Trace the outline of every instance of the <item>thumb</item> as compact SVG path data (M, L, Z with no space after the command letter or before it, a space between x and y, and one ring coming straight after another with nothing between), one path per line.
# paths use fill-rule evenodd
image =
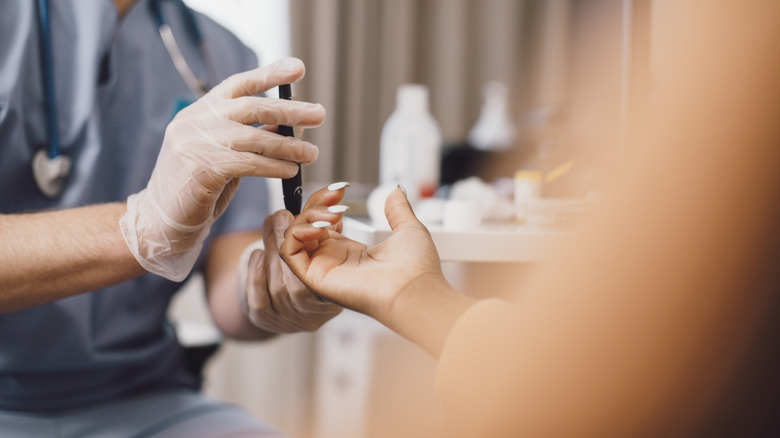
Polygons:
M273 239L274 247L278 248L284 240L286 230L293 222L295 218L288 210L279 210L266 217L263 226L263 233L265 240ZM268 242L266 242L266 247L268 247Z
M385 213L389 224L394 234L402 228L410 226L423 226L416 217L406 196L400 185L387 196L385 204Z

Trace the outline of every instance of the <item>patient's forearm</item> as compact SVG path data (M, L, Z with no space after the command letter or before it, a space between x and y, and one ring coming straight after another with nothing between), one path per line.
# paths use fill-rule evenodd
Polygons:
M125 211L125 203L116 203L65 210L26 214L0 215L0 308L0 312L16 311L121 282L138 276L146 272L130 253L120 232L119 220Z
M416 280L395 298L390 309L383 315L371 315L391 329L420 346L433 356L438 358L448 334L457 320L475 301L455 290L443 277L430 275Z

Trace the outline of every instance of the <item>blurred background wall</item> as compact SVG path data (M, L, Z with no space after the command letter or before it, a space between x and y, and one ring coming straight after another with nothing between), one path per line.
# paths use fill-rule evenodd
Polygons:
M488 81L497 80L511 86L513 94L519 94L524 41L526 2L521 0L291 0L292 53L306 61L309 71L307 79L296 88L300 98L322 103L329 110L326 125L311 132L310 139L321 147L320 159L309 171L307 178L316 181L344 180L356 183L376 184L378 180L378 148L382 125L394 108L397 88L401 83L420 83L429 87L432 112L439 123L446 143L462 141L477 118L482 98L481 86Z
M304 179L317 186L344 179L357 187L352 191L361 194L378 183L380 133L384 122L394 109L398 85L417 82L429 87L431 111L443 134L445 147L465 144L468 133L477 121L483 101L483 86L490 81L499 81L509 88L509 112L518 135L508 167L495 170L492 176L512 177L514 170L540 154L540 143L553 144L554 151L543 151L559 163L573 157L588 157L588 165L600 169L618 156L625 139L613 124L627 124L632 64L638 57L629 55L639 40L635 36L639 12L650 7L646 0L290 0L292 54L303 59L309 68L306 79L294 88L299 99L322 103L329 112L324 126L307 133L307 138L322 148L319 160L304 173Z

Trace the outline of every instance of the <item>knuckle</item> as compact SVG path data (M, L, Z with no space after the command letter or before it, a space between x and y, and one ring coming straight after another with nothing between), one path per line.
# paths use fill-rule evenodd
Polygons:
M246 99L247 111L250 112L255 119L264 124L264 120L267 118L268 110L268 105L266 99Z
M237 101L237 111L241 114L248 114L255 115L259 112L257 106L253 104L250 100L244 97L240 97L233 100Z
M224 79L221 83L221 85L229 90L233 90L234 88L238 87L240 83L240 79L239 74L234 74Z
M279 147L288 156L290 160L300 163L301 162L309 162L310 158L305 146L300 140L290 137L284 137L281 141ZM297 165L295 170L297 171Z
M273 123L278 125L281 124L285 124L286 116L287 110L286 112L285 106L281 105L276 105L271 113L272 117Z

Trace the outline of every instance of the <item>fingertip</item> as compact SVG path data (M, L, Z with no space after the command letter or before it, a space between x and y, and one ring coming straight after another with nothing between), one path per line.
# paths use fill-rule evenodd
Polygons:
M319 150L318 146L314 145L315 144L308 143L307 150L307 154L311 155L312 156L306 164L309 164L314 162L318 159L319 155Z
M285 57L278 60L272 64L276 68L281 71L292 71L305 70L305 66L304 62L300 59L293 56L288 56L290 57Z
M406 190L403 186L399 184L388 196L386 199L386 205L392 200L396 202L401 201L409 206L409 202Z
M395 229L397 225L409 219L417 220L407 197L402 187L400 185L388 195L385 201L385 215L392 230Z
M289 211L285 209L281 209L276 211L270 215L266 217L264 223L264 227L268 227L278 233L281 231L281 235L284 235L284 231L295 221L295 216Z
M296 156L292 158L295 162L304 165L312 164L319 158L319 149L317 145L298 139L294 139L288 136L285 141L289 144L300 148ZM296 166L296 174L297 172L297 164Z
M306 70L305 64L301 59L294 57L287 57L279 60L272 64L276 71L290 76L290 82L297 82L305 76Z
M311 127L319 127L324 123L327 116L327 110L322 104L318 103L314 103L315 107L314 112L316 113L314 118L314 125Z

